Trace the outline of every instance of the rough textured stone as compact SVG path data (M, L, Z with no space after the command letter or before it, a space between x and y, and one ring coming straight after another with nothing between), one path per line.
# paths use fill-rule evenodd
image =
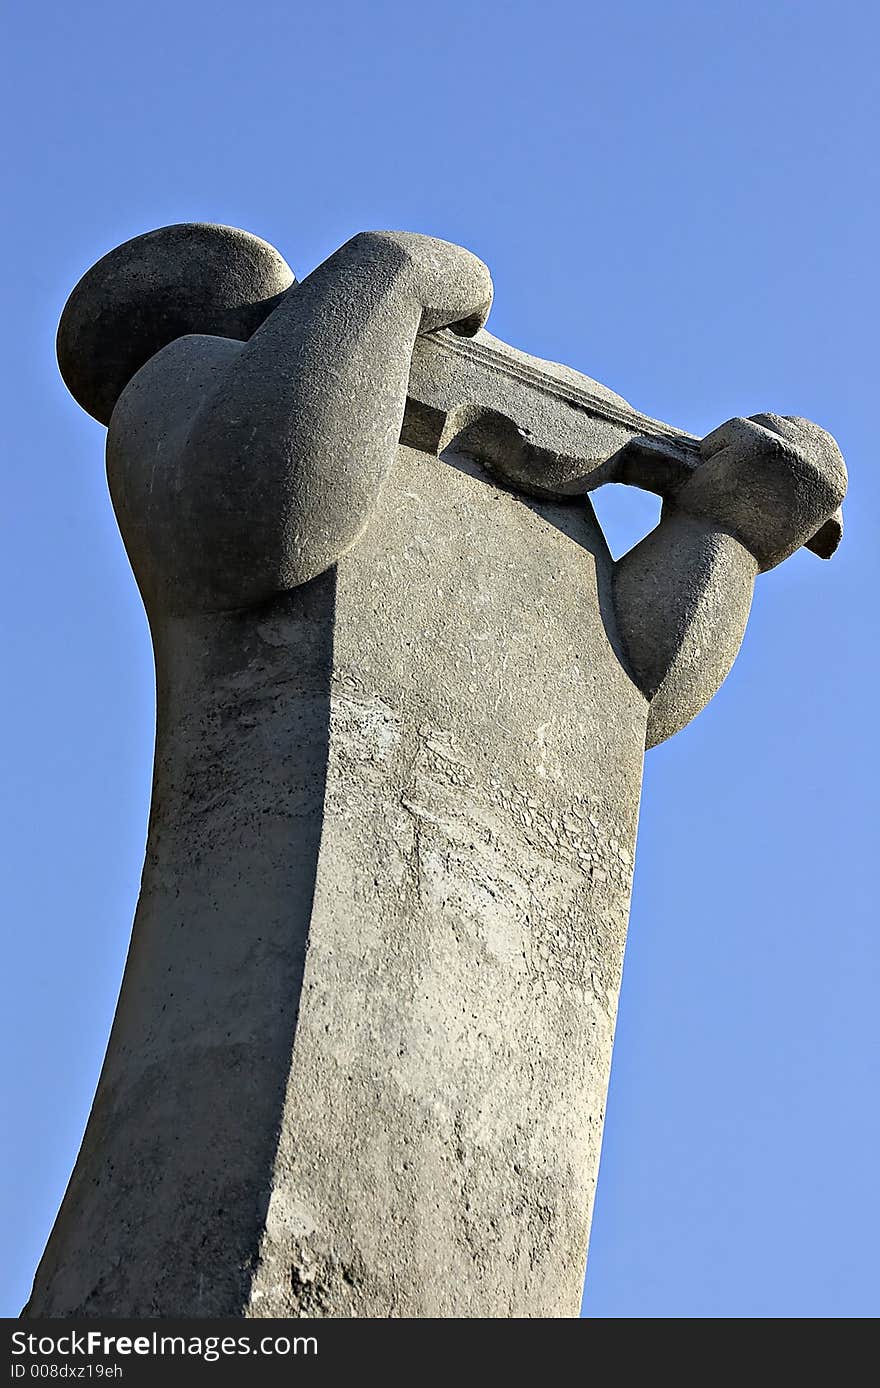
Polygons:
M358 236L281 299L246 343L220 331L221 300L185 336L161 344L118 395L107 440L111 496L149 615L156 653L158 713L152 810L143 883L119 1006L84 1143L25 1313L35 1315L576 1316L598 1160L630 893L643 748L683 727L723 680L742 638L755 574L830 525L846 476L832 439L806 421L734 420L699 446L644 418L595 382L514 352L479 332L492 295L486 268L458 247L399 232ZM669 496L658 528L615 565L584 494L617 470ZM72 330L67 380L103 379ZM77 322L100 316L101 274L77 288ZM469 348L423 337L446 326L479 336Z
M578 1307L623 949L647 708L594 615L611 567L592 520L553 503L524 504L471 470L404 449L366 535L335 570L249 614L169 618L156 635L162 678L153 816L132 954L93 1118L67 1203L69 1229L56 1234L40 1276L43 1312L236 1314L575 1315ZM125 1228L136 1229L137 1257L117 1257Z

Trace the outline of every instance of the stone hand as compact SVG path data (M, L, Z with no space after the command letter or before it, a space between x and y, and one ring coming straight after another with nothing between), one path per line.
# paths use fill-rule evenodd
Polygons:
M615 564L614 607L634 678L651 703L646 746L656 745L683 727L712 697L733 663L746 626L756 572L771 569L804 544L825 555L834 548L835 519L846 489L846 469L834 439L807 420L765 414L729 420L700 442L700 457L691 461L640 440L623 449L619 480L658 492L666 500L659 525Z
M699 449L703 460L687 477L670 498L678 509L714 522L733 535L751 552L763 572L772 568L820 533L838 509L846 492L847 475L843 458L833 437L810 420L765 413L729 420L703 439Z
M397 292L408 290L420 308L419 334L447 327L459 336L474 336L485 323L492 303L493 287L488 267L474 255L458 245L421 234L391 231L378 231L359 234L340 249L327 265L352 257L360 263L374 264L383 275L393 266Z

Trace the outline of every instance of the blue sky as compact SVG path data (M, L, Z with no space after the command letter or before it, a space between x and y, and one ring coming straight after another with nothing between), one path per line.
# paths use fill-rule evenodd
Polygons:
M301 277L355 230L384 225L427 232L469 245L491 265L497 292L489 329L521 348L584 369L650 413L702 434L729 417L766 409L814 417L838 437L852 473L844 546L829 565L804 552L761 580L744 649L724 688L694 725L647 758L634 899L585 1303L591 1317L861 1317L878 1315L878 944L876 922L877 471L878 9L866 3L574 3L276 3L271 0L154 0L148 5L32 0L6 16L12 46L5 73L8 215L1 233L8 278L4 362L5 539L0 556L7 676L0 687L4 950L0 1048L3 1108L0 1314L21 1307L76 1154L112 1017L142 865L152 749L152 666L146 623L109 508L102 468L103 431L67 397L54 365L54 327L68 290L95 258L126 238L171 221L208 220L243 226L275 243ZM603 507L615 547L651 524L649 503L635 495Z

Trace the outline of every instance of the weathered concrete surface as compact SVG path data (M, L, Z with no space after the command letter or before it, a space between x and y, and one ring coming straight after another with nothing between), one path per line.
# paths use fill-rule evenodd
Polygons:
M316 894L292 1072L259 1268L249 1313L416 1316L576 1316L579 1309L625 938L647 707L614 654L614 636L595 617L607 595L610 560L593 519L549 504L528 505L473 475L409 452L385 497L365 542L339 566L330 756Z
M242 246L222 228L171 229L170 239L130 243L108 267L110 321L124 329L125 278L156 350L126 384L115 347L99 369L78 360L102 314L103 272L83 279L63 333L72 390L96 412L112 399L107 466L115 511L151 621L157 664L157 743L147 861L120 1002L84 1143L25 1315L575 1316L578 1310L624 946L643 748L673 734L708 701L732 664L744 630L755 575L823 532L842 497L846 471L831 437L807 422L766 415L731 421L699 444L683 469L680 444L641 438L631 419L613 457L598 457L594 415L579 434L546 383L547 375L625 415L626 402L563 367L508 371L489 408L467 417L429 391L486 379L478 343L453 382L419 337L443 327L476 333L492 299L486 267L456 246L396 232L356 237L271 308L280 257L250 284L260 325L245 342L228 333L222 293L184 335L165 342L144 286L152 274L159 304L205 238L234 257ZM613 564L583 493L609 468L668 495L657 530ZM573 501L528 497L550 477Z
M608 608L611 562L594 521L578 509L522 501L473 470L404 449L365 539L330 573L250 614L171 619L155 632L161 680L153 812L142 891L122 996L86 1140L28 1314L435 1316L572 1316L578 1313L626 926L647 704L623 669L598 611Z

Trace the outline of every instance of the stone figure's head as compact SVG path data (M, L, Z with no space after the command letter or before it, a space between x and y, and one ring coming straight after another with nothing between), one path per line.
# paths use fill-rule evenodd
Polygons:
M127 241L99 260L77 283L62 312L57 338L57 357L62 376L73 397L92 417L107 425L118 397L134 375L151 357L175 339L194 333L244 340L251 337L296 279L279 252L257 236L234 228L212 224L186 223L165 227Z

